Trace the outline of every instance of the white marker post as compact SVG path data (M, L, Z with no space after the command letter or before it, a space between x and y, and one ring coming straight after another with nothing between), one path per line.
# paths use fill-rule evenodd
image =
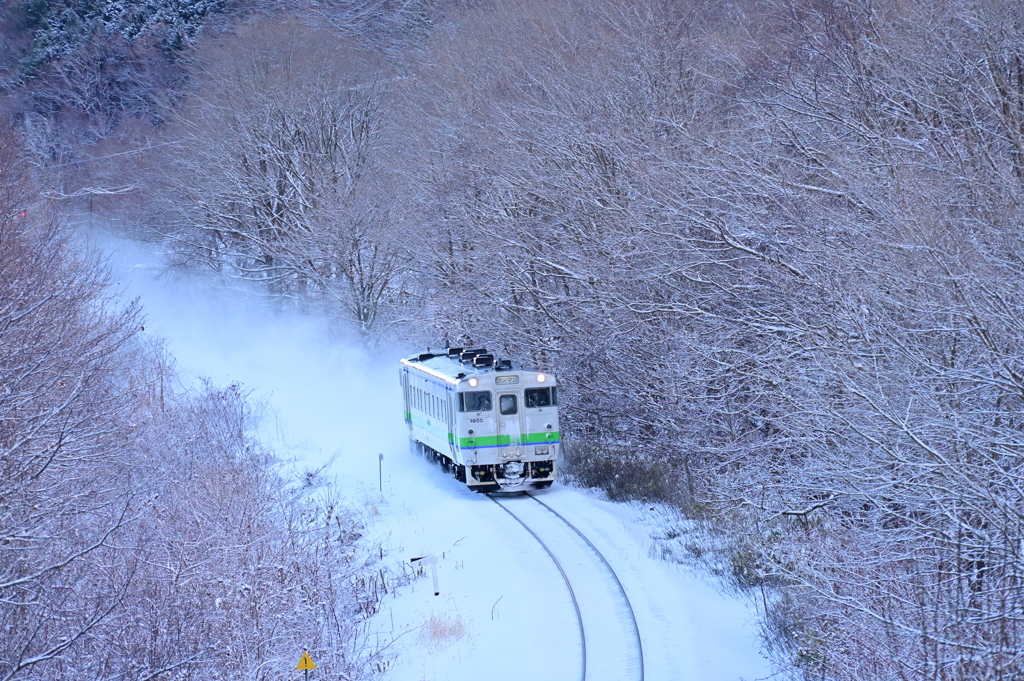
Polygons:
M382 470L383 454L379 452L379 491L383 492L382 491Z
M429 555L409 559L411 563L414 563L421 560L425 560L430 565L432 577L434 593L435 597L439 595L439 585L436 565L437 561L436 556Z

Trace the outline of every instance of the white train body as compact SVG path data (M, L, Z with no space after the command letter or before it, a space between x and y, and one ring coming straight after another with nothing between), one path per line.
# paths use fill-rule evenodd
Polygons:
M479 492L507 491L550 486L556 475L556 462L560 439L557 409L557 385L554 375L513 366L509 360L496 361L485 349L467 350L451 348L443 353L424 353L402 359L400 379L403 389L405 418L411 439L423 452L435 458L459 480Z

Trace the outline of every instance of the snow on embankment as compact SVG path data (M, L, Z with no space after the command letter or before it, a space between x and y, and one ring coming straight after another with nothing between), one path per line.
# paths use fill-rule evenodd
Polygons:
M151 331L165 338L183 376L205 376L220 384L239 382L269 405L264 437L305 468L327 465L349 499L365 499L376 519L369 530L379 536L396 563L431 554L437 557L441 595L434 597L429 574L396 590L370 624L370 644L386 646L392 661L383 677L392 681L507 679L578 679L579 643L574 615L559 575L544 551L496 505L470 492L409 451L400 409L396 362L369 359L364 352L332 342L326 320L277 308L244 291L214 285L205 277L164 272L158 259L144 248L106 236L101 241L128 296L140 296ZM609 559L633 603L644 644L646 678L708 681L765 678L771 673L759 650L753 611L673 566L650 556L651 540L639 508L607 502L558 484L542 498L579 527Z

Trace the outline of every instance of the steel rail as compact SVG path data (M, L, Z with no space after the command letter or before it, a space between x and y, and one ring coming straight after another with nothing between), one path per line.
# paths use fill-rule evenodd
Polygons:
M525 494L538 503L558 518L577 534L585 542L604 565L613 578L627 607L632 624L639 661L639 681L644 681L644 669L643 648L639 628L633 608L624 588L618 576L605 557L589 539L574 525L561 514L530 493Z
M586 639L583 621L579 605L575 593L566 573L558 559L544 541L518 516L493 496L487 496L512 517L533 536L553 561L560 573L567 588L574 607L578 623L581 646L581 656L582 664L581 681L586 681L587 667Z

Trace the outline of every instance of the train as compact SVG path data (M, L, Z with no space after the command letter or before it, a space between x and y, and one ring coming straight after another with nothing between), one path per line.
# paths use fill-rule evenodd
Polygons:
M550 487L556 477L560 439L556 377L549 373L520 366L507 359L498 359L484 347L471 349L450 347L443 351L418 353L400 360L400 378L403 394L404 416L412 446L421 453L438 461L456 480L481 493L523 491Z

